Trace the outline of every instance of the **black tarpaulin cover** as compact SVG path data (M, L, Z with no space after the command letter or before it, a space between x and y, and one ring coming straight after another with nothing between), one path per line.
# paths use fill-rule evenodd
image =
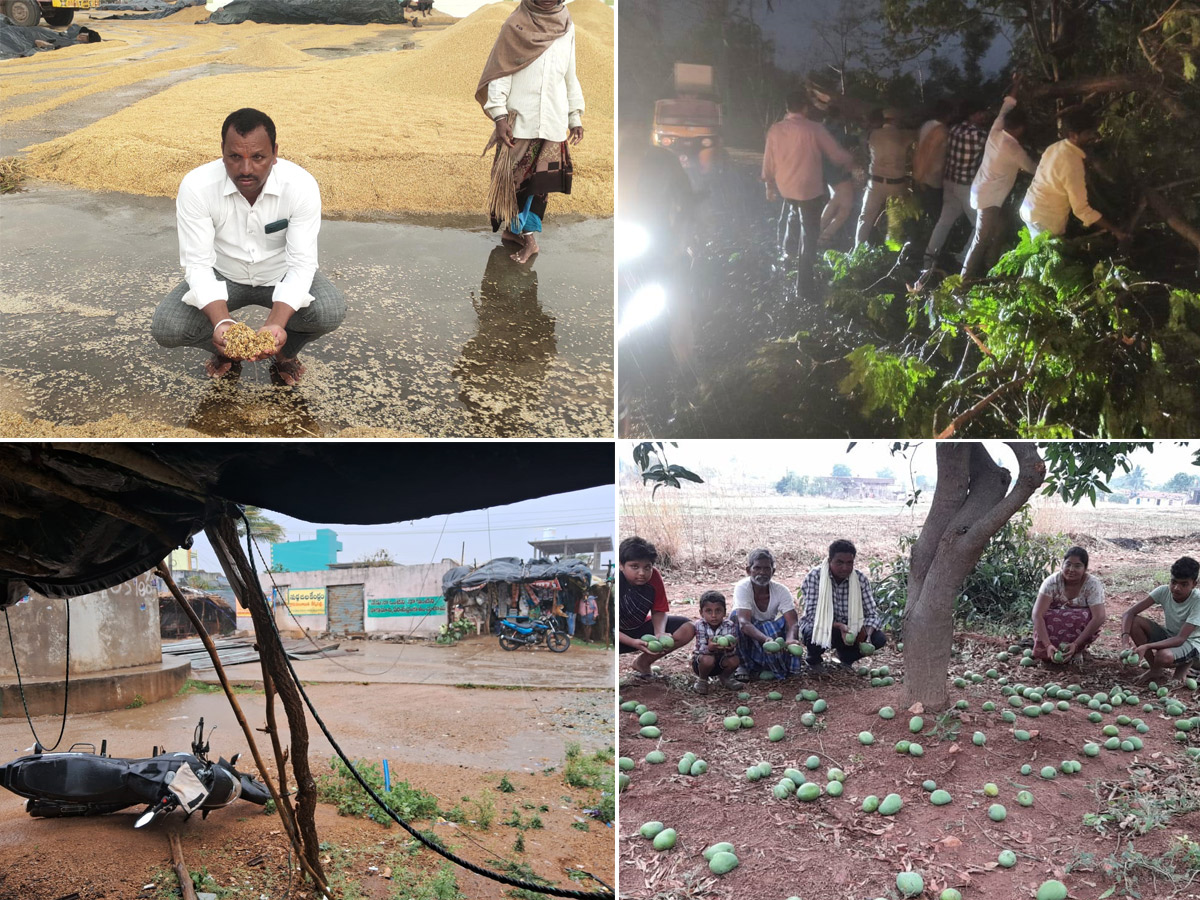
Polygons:
M395 0L235 0L211 14L210 21L216 24L238 24L248 21L265 24L331 24L350 25L373 24L402 24L406 21L399 3Z
M475 443L321 442L252 443L229 440L206 442L118 443L0 443L0 605L12 604L27 586L46 596L71 597L113 586L149 569L234 504L251 505L308 521L358 525L387 523L508 504L521 500L613 483L613 445L605 442L479 442ZM134 523L113 514L118 509L133 512Z
M70 25L65 31L58 31L47 27L33 26L17 26L6 16L0 14L0 59L6 59L24 57L35 55L39 51L34 41L42 41L51 45L55 50L76 44L76 39L82 28L79 24Z
M495 559L473 569L463 566L451 570L443 576L443 591L446 596L457 590L471 590L489 583L523 584L559 579L560 583L573 580L585 586L591 582L591 570L582 560L570 558L552 562L542 559L524 562L517 558L506 557Z

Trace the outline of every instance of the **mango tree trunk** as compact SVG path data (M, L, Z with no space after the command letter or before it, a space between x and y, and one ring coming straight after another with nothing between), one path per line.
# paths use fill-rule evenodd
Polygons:
M903 618L904 661L905 669L902 702L906 707L919 702L930 712L948 707L947 677L953 638L953 606L966 577L975 566L990 539L1021 508L1045 479L1046 467L1032 442L1009 442L1020 466L1015 482L1009 471L995 462L980 442L939 441L937 447L937 483L930 509L912 552L907 600Z

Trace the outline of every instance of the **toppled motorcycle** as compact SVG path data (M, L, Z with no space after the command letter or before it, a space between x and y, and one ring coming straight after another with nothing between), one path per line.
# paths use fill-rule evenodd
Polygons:
M227 806L240 798L262 806L271 798L267 788L257 777L237 771L238 753L228 762L223 757L214 762L208 758L209 745L204 739L204 722L202 718L194 732L191 753L155 751L151 758L130 759L108 756L104 741L98 754L92 744L77 744L64 753L44 753L37 746L34 753L0 766L0 786L26 798L26 811L33 817L61 817L103 815L144 803L148 806L133 827L140 828L179 807L188 816L200 809L203 819L213 810ZM75 750L79 747L91 747L90 752Z

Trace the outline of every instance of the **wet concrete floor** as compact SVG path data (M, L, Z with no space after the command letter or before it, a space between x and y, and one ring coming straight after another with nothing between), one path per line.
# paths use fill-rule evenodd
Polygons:
M298 390L272 387L265 362L247 364L239 381L212 383L203 374L204 353L191 348L163 349L152 340L148 328L156 305L180 280L173 200L88 192L34 181L27 192L6 196L0 212L5 248L0 264L0 408L62 424L83 424L118 414L195 429L210 435L325 436L347 428L389 428L415 436L612 436L612 219L546 223L542 254L521 267L482 222L443 227L397 222L324 221L320 241L321 269L346 295L350 312L341 328L305 349L306 381ZM235 315L257 329L266 311L252 307Z

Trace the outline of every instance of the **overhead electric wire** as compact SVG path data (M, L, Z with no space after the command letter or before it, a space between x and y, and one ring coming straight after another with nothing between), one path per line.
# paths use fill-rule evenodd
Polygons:
M446 859L465 869L483 877L512 887L559 897L572 898L576 900L615 900L615 891L599 879L592 876L598 882L606 887L608 891L575 891L513 878L485 868L460 857L430 840L410 825L389 807L363 777L341 748L316 710L290 658L284 653L283 658L290 674L314 719L339 758L358 783L377 805L391 818L424 846ZM248 558L254 575L258 577L252 549L253 541L247 529ZM272 614L270 621L276 639L282 640Z

